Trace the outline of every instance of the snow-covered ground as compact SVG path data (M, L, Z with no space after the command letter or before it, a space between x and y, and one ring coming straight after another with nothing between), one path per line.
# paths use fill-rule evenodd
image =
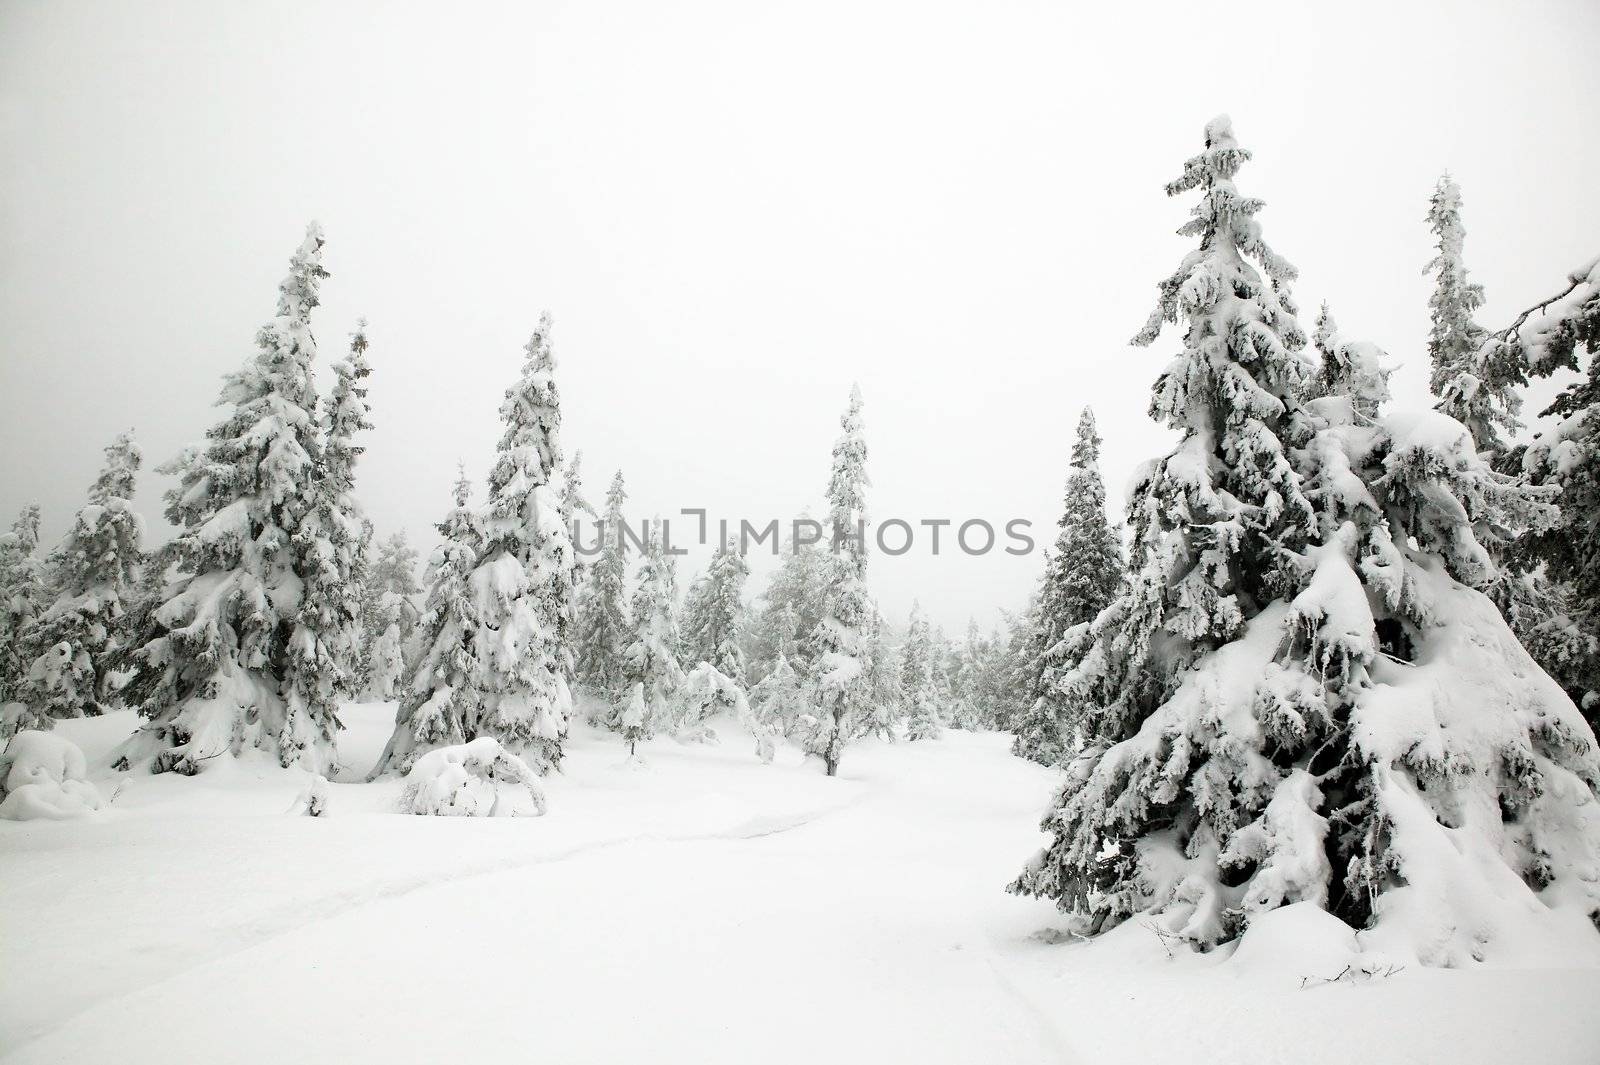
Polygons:
M1007 754L1007 737L950 732L932 743L851 747L838 779L826 779L788 747L764 767L732 727L719 747L650 743L645 766L627 766L616 738L578 730L564 774L546 781L550 812L542 818L427 818L396 815L399 782L357 783L390 729L391 706L350 706L340 750L353 772L329 788L328 817L290 816L307 777L255 759L220 759L196 779L98 773L109 807L80 821L0 823L0 1047L4 1062L429 1062L480 1059L550 1062L1353 1062L1593 1062L1600 1059L1600 973L1587 942L1534 968L1415 969L1364 976L1351 932L1313 908L1293 906L1258 922L1239 947L1196 956L1132 922L1094 943L1052 942L1053 907L1001 891L1039 840L1034 824L1051 791L1053 774ZM60 725L95 763L133 728L127 713Z

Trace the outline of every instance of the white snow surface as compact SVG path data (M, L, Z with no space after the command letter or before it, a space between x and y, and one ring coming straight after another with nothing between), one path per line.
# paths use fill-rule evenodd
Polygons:
M855 743L831 780L786 746L765 766L740 745L645 744L649 764L630 770L617 737L574 725L562 774L543 778L549 813L537 818L435 818L398 815L403 778L360 783L391 730L393 703L346 706L340 752L346 768L327 785L333 818L283 815L315 778L259 752L218 759L199 777L90 771L110 804L89 820L0 824L0 1062L396 1062L502 1060L560 1062L1127 1063L1509 1062L1586 1065L1600 1059L1600 962L1587 938L1456 970L1401 966L1309 902L1257 915L1239 945L1197 955L1134 919L1091 943L1071 939L1050 904L1001 890L1039 841L1035 823L1055 784L1055 773L1007 753L1009 736L951 731L927 743ZM130 713L60 722L54 736L74 742L96 767L136 724Z

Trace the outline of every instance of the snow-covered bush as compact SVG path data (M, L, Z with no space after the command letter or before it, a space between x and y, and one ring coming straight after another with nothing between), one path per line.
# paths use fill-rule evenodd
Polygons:
M495 738L483 736L468 743L436 748L418 758L407 776L401 803L403 812L419 815L448 816L537 816L546 813L546 799L535 772L522 759L504 749Z
M103 801L97 788L87 780L85 757L76 745L58 735L37 731L22 731L15 735L0 758L0 820L62 820L84 816L103 807Z
M328 808L328 780L318 773L312 777L305 788L300 792L290 809L289 813L313 817L320 817L326 815Z

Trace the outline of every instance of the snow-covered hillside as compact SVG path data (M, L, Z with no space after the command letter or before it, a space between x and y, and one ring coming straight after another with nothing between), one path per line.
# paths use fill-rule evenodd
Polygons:
M1054 784L1054 772L1007 754L1009 736L952 731L919 745L863 742L831 780L787 746L765 767L731 727L721 747L654 741L632 765L615 737L575 727L562 773L544 779L550 813L540 818L434 818L397 815L400 778L358 784L390 733L393 704L346 706L342 778L329 785L327 817L291 815L310 775L261 755L220 759L198 778L90 771L110 805L80 820L0 824L0 1042L5 1062L337 1061L750 1062L1495 1062L1592 1063L1600 1046L1600 962L1589 941L1508 967L1385 970L1348 927L1302 904L1259 917L1240 943L1201 956L1132 920L1093 943L1061 940L1055 907L999 890L1038 838L1032 827ZM124 712L57 726L96 766L136 723Z

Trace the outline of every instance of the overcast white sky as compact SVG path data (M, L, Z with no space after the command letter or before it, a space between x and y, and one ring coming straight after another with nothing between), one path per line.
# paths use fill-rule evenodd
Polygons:
M1563 273L1600 250L1594 103L1600 96L1600 3L1329 3L1297 14L1282 3L1100 5L1088 13L1044 3L436 4L118 3L2 0L0 37L0 514L39 500L49 538L63 532L115 430L134 426L152 467L205 432L221 375L245 359L307 220L324 223L330 272L317 331L325 355L338 355L357 316L371 319L374 420L358 488L381 533L403 526L428 547L459 456L480 484L499 432L495 411L541 308L553 310L568 451L581 447L592 500L622 466L639 515L702 506L715 517L766 519L819 508L839 416L853 380L864 390L876 517L1032 519L1042 544L1051 537L1079 406L1096 408L1114 507L1132 466L1165 446L1145 414L1149 384L1177 341L1146 351L1126 346L1187 243L1173 234L1188 205L1162 196L1214 113L1228 111L1255 158L1240 187L1267 200L1265 234L1303 273L1296 291L1307 321L1327 298L1346 332L1376 340L1403 366L1394 383L1401 403L1423 401L1428 191L1446 166L1465 188L1470 265L1488 290L1491 325L1559 284ZM952 633L1026 599L1041 559L918 552L873 562L871 582L897 621L916 595ZM142 505L159 535L162 477L141 479Z

